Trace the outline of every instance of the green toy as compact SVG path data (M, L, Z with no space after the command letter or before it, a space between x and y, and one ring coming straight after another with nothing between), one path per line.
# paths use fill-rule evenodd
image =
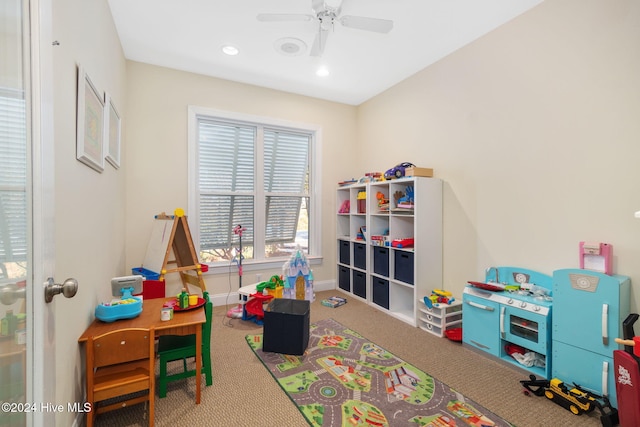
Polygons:
M284 286L284 283L281 277L277 275L273 275L268 281L263 281L256 285L256 290L261 293L263 293L264 289L266 288L274 290L278 287L280 287Z

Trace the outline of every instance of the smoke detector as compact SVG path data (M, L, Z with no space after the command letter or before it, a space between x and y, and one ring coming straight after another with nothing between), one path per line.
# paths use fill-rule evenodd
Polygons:
M274 44L276 51L286 56L298 56L303 54L307 51L307 46L305 42L301 40L296 38L287 37L276 40Z

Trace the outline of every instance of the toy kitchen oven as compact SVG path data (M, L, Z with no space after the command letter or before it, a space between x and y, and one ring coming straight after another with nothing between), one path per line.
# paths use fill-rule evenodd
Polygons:
M473 347L532 373L539 377L550 378L551 372L551 339L552 277L532 270L512 267L492 267L486 271L485 282L470 282L463 292L463 344Z

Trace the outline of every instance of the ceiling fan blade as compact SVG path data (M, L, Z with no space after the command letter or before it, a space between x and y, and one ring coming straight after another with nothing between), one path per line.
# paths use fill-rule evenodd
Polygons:
M317 34L313 44L310 52L310 56L314 56L319 57L323 54L329 32L330 31L320 28Z
M257 14L257 21L268 22L295 21L310 21L316 18L312 15L300 14Z
M346 27L375 32L384 33L390 32L393 27L393 21L389 20L358 16L346 15L339 18L341 24Z

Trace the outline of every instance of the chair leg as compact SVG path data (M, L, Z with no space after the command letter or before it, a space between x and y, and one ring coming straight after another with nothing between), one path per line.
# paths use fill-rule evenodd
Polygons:
M208 386L212 385L212 374L211 363L210 354L206 352L206 356L203 352L203 368L205 375L206 381L206 385Z
M93 427L95 409L92 404L92 406L90 412L87 413L87 418L86 427Z
M97 410L96 403L94 400L94 395L92 391L88 389L87 396L87 401L91 403L90 411L86 413L86 427L93 427L94 421L94 414L95 416Z
M153 390L149 390L149 419L148 426L150 427L154 427L155 419L155 391Z
M167 373L167 364L168 362L161 357L159 362L160 364L160 373L158 381L159 387L159 398L165 398L167 393L167 381L166 377Z

